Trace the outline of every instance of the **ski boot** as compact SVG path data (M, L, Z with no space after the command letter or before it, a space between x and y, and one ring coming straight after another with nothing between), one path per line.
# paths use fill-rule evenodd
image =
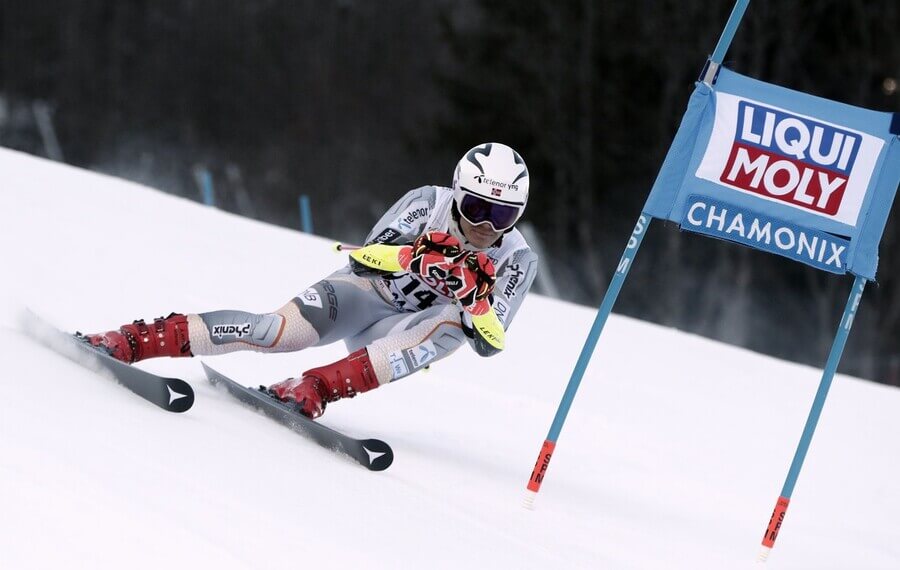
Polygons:
M117 330L101 333L84 335L76 332L76 337L99 349L103 350L116 359L129 364L149 358L165 356L172 357L183 357L194 356L191 352L187 318L181 314L173 313L165 318L158 318L149 326L142 320L137 320L130 324L124 325Z
M380 386L368 356L367 349L363 348L332 364L308 370L299 378L291 378L275 384L267 388L261 386L260 390L290 405L302 414L312 419L322 416L327 403L346 398L352 398L358 393L369 391Z

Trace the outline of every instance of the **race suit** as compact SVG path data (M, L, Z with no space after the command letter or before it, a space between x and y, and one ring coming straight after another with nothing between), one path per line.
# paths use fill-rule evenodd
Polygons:
M311 286L273 313L259 314L230 310L188 315L191 350L195 355L220 354L241 350L265 352L289 352L344 340L350 352L366 347L380 385L403 378L449 355L466 341L472 343L472 332L463 312L444 282L410 273L374 278L357 277L348 265ZM393 205L370 232L365 243L408 244L427 231L450 232L471 249L451 214L453 192L449 187L425 186L409 192ZM496 282L490 302L503 328L508 328L536 276L538 260L518 230L512 229L492 246L483 250L496 267Z

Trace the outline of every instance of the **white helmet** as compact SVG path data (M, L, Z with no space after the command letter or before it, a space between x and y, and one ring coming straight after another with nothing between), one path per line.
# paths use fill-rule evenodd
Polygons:
M453 177L454 204L460 216L473 225L487 223L496 231L506 231L512 228L521 216L527 204L529 189L529 177L527 168L521 156L509 146L499 143L486 143L470 149L458 163Z

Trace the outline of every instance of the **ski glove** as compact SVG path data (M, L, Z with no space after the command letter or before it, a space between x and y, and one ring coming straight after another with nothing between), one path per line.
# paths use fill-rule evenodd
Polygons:
M446 280L451 274L454 269L467 259L468 252L464 251L459 241L454 237L446 233L434 231L419 236L411 246L402 248L398 257L399 264L409 272L426 277L442 280Z
M468 253L463 262L451 268L450 274L445 280L448 287L466 311L474 315L481 315L487 313L490 308L489 297L493 290L496 279L494 265L484 252Z
M489 300L496 279L494 266L484 253L472 253L464 251L457 240L448 234L440 232L430 232L417 238L413 244L402 246L376 243L368 245L350 253L351 268L355 274L368 278L387 277L407 270L420 275L437 277L444 281L463 308L462 324L467 335L472 339L476 352L482 356L490 356L503 350L505 343L505 331Z
M476 352L481 356L491 356L503 350L505 345L505 333L504 328L490 302L490 297L496 281L495 271L492 261L482 252L468 254L464 262L453 268L450 276L446 279L446 283L463 308L462 321L465 334L471 338Z

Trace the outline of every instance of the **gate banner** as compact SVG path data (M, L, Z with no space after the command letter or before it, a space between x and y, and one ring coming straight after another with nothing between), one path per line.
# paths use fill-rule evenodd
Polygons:
M897 118L891 113L877 112L827 100L759 81L721 67L713 85L698 83L644 209L651 216L676 222L683 229L769 251L832 273L850 273L874 280L880 239L900 180L900 142Z

